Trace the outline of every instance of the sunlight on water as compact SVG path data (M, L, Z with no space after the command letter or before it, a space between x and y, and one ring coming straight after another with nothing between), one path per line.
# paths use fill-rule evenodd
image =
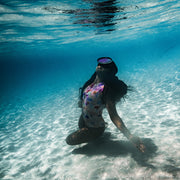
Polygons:
M118 1L114 0L108 1L82 1L78 0L79 4L71 2L39 1L36 3L32 3L24 1L5 1L0 4L0 8L1 12L0 19L2 33L1 34L1 42L17 42L30 43L35 42L41 45L48 40L52 43L58 44L75 42L94 38L97 34L101 35L99 40L106 34L114 31L114 37L111 37L111 40L117 38L122 39L132 38L136 38L138 34L155 33L162 29L167 32L178 24L180 19L179 14L180 3L176 1L168 1L170 0L162 1ZM109 39L106 35L105 37Z
M180 2L173 0L158 0L146 1L138 0L134 1L110 0L46 1L42 0L36 1L23 1L1 0L0 5L0 117L0 179L7 180L22 180L26 179L39 180L45 179L60 180L110 180L131 179L135 180L148 179L165 179L176 180L180 179L180 62L180 38L179 34L180 20L179 12ZM64 142L67 135L77 129L78 121L81 110L77 105L78 97L78 90L94 71L97 57L106 55L111 56L119 67L118 75L124 82L133 87L134 91L128 93L127 97L117 104L117 111L131 132L141 138L146 146L146 153L142 154L123 136L110 120L108 113L104 110L103 115L108 125L103 136L92 143L71 147Z

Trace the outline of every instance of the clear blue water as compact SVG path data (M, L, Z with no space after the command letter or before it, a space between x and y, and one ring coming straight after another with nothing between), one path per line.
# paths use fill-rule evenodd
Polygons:
M115 0L109 1L97 0L57 1L53 0L41 1L25 1L1 0L0 5L0 179L7 180L22 180L26 179L39 180L43 179L62 180L76 180L83 179L87 180L152 179L180 179L180 36L179 32L180 26L180 2L173 0L144 0L128 1ZM134 86L135 92L129 92L126 100L117 104L118 112L131 132L142 138L147 148L146 154L140 154L117 129L111 122L106 110L103 115L108 125L104 136L93 143L76 146L68 146L64 141L67 135L77 129L78 118L81 110L77 107L78 89L94 71L96 66L96 59L101 56L111 56L119 67L118 77L129 85Z

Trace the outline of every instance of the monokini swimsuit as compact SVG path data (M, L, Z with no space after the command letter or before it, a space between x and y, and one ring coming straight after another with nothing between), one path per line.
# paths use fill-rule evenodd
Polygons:
M102 96L104 88L104 84L103 83L99 83L95 84L93 83L90 85L84 90L83 95L82 113L83 118L85 123L87 127L94 128L96 128L105 127L105 123L102 116L102 112L105 107L105 103L104 105L102 101Z

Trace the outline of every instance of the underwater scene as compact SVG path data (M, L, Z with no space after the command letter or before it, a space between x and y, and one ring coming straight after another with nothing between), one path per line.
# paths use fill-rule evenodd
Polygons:
M0 0L0 7L0 179L5 180L124 180L157 180L161 179L180 180L180 30L180 2L176 0L125 0L60 0L28 0ZM72 146L68 145L65 140L68 135L78 129L78 122L82 111L78 106L79 90L95 71L98 57L111 57L118 67L117 77L134 89L128 92L126 97L116 104L117 111L131 133L141 138L146 148L144 153L140 152L117 128L112 122L106 109L103 112L103 117L108 125L103 135L93 142Z

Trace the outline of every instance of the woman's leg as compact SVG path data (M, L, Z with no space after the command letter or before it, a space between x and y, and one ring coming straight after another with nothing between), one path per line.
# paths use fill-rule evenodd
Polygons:
M79 119L78 125L80 129L84 127L86 127L82 114L81 115Z
M79 130L69 135L66 139L67 144L71 145L75 145L83 143L86 143L96 139L103 134L103 133L105 129L104 127L96 128L88 128L84 127Z

